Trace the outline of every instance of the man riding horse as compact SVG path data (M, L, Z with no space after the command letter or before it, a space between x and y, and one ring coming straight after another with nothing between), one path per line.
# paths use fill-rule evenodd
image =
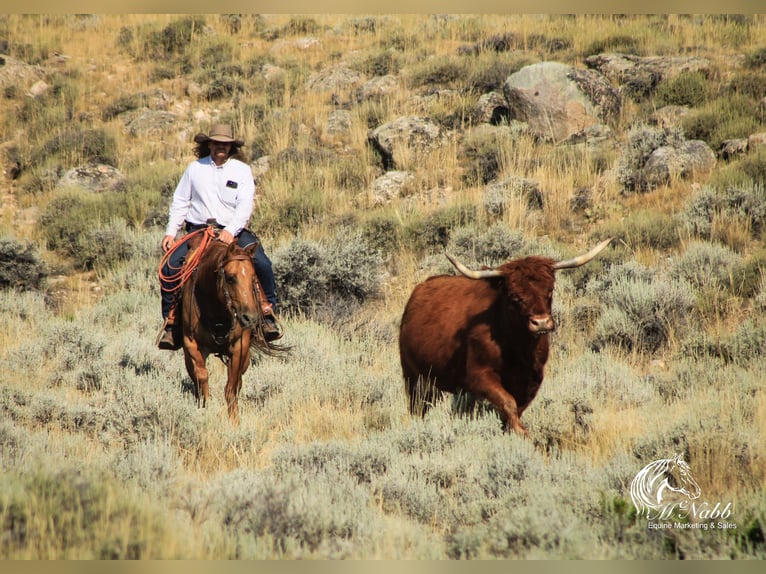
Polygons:
M263 309L265 322L263 331L267 342L283 336L275 316L278 302L272 265L255 233L246 228L254 208L255 185L252 170L239 153L245 141L234 137L232 126L220 124L213 126L209 135L200 132L193 138L196 144L194 152L198 159L187 166L174 192L165 235L162 241L162 249L165 254L173 247L173 251L161 271L163 331L158 342L159 349L176 350L182 343L176 339L175 295L176 285L167 279L182 267L189 248L185 241L176 244L176 236L182 228L188 233L213 225L217 228L217 239L228 245L236 240L239 246L245 248L253 244L258 244L252 258L260 289L265 299Z

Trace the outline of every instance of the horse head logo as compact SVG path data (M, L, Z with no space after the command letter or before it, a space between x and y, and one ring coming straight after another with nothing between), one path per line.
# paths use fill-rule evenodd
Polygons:
M659 511L669 502L675 502L680 495L689 500L697 499L701 495L701 490L691 473L689 466L682 458L682 454L676 454L673 458L656 460L647 465L636 475L631 484L631 497L639 515L646 515L649 519L651 511Z

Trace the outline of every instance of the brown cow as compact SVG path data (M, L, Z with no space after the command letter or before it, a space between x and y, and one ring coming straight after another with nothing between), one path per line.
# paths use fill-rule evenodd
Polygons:
M592 259L611 242L611 238L602 242L589 252L576 258L560 262L536 256L513 260L493 269L474 271L468 269L449 255L446 256L464 276L434 276L416 286L405 308L400 327L400 356L411 413L424 415L431 403L445 391L452 393L466 391L479 398L489 400L500 413L504 430L512 429L523 434L528 433L520 420L521 415L535 397L541 384L549 351L549 333L556 329L552 314L552 300L556 270L579 267Z

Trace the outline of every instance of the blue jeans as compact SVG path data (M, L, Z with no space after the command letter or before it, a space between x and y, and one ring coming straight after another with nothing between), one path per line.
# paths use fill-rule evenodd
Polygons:
M266 299L272 306L274 312L276 313L278 300L276 293L276 285L271 261L267 256L260 242L253 256L253 262L256 274L264 292ZM162 272L164 276L169 276L174 268L176 272L183 264L188 251L188 244L184 242L178 246L163 267ZM161 280L161 284L164 288L161 292L162 297L161 308L163 319L167 318L172 307L175 293L165 289L173 289L178 283ZM255 234L245 229L236 238L239 246L244 248L259 240Z

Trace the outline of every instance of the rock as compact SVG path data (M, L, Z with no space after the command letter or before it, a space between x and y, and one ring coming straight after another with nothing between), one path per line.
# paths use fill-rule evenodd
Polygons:
M378 206L388 204L395 198L403 197L410 194L413 189L416 180L414 174L408 171L389 171L374 180L372 185L373 205Z
M525 67L510 76L503 85L503 92L508 105L511 118L527 122L532 133L541 140L559 142L564 140L594 124L610 121L618 116L621 106L619 93L597 72L579 69L563 64L552 62L544 62Z
M351 89L364 80L363 74L344 66L338 65L322 69L310 77L307 84L308 91L342 91Z
M729 160L747 153L748 147L748 138L739 138L735 139L727 140L723 142L719 153L721 158L725 160Z
M30 65L16 59L7 56L3 56L3 65L0 65L0 90L4 90L11 87L17 86L23 89L23 86L30 86L42 79L45 75L45 71L42 67Z
M710 61L703 57L665 56L641 57L632 55L614 54L600 54L586 58L585 64L590 68L597 70L612 82L622 86L625 93L634 99L639 100L649 96L660 82L685 72L700 72L707 73L711 65Z
M523 199L528 208L541 209L543 205L543 198L539 183L535 180L525 178L514 175L489 184L485 188L483 194L483 203L486 213L493 217L502 216L508 206L508 203L514 199Z
M385 169L389 170L394 169L394 156L396 148L400 146L405 146L418 152L427 152L441 145L443 139L443 135L439 127L423 117L417 116L405 116L382 125L368 132L368 140L375 150L381 155Z
M508 104L504 97L499 92L492 92L481 95L471 114L473 124L489 123L495 126L503 121L508 121L510 112Z
M394 93L400 87L398 78L391 74L383 76L377 76L365 82L354 90L353 99L358 103L370 100L378 100Z
M161 135L168 132L168 130L176 125L177 121L177 116L173 113L160 110L148 110L148 109L129 116L125 124L126 129L129 134L135 137L141 137L149 135Z
M653 151L641 171L641 178L646 188L651 189L669 183L676 178L689 178L693 176L710 172L716 164L716 156L706 143L700 140L688 140L681 143L677 146L662 146Z
M120 191L124 190L126 178L117 168L108 165L91 163L71 169L62 176L58 183L58 187L67 187L76 186L90 192L97 193L109 191Z
M752 134L747 138L748 144L748 149L753 150L757 148L761 148L766 147L766 132L762 132L758 133Z
M337 109L330 112L327 123L326 133L332 136L348 134L350 132L352 124L352 115L350 111L342 109Z
M30 96L33 98L37 98L45 95L49 90L51 86L42 80L39 80L30 87L28 94Z

